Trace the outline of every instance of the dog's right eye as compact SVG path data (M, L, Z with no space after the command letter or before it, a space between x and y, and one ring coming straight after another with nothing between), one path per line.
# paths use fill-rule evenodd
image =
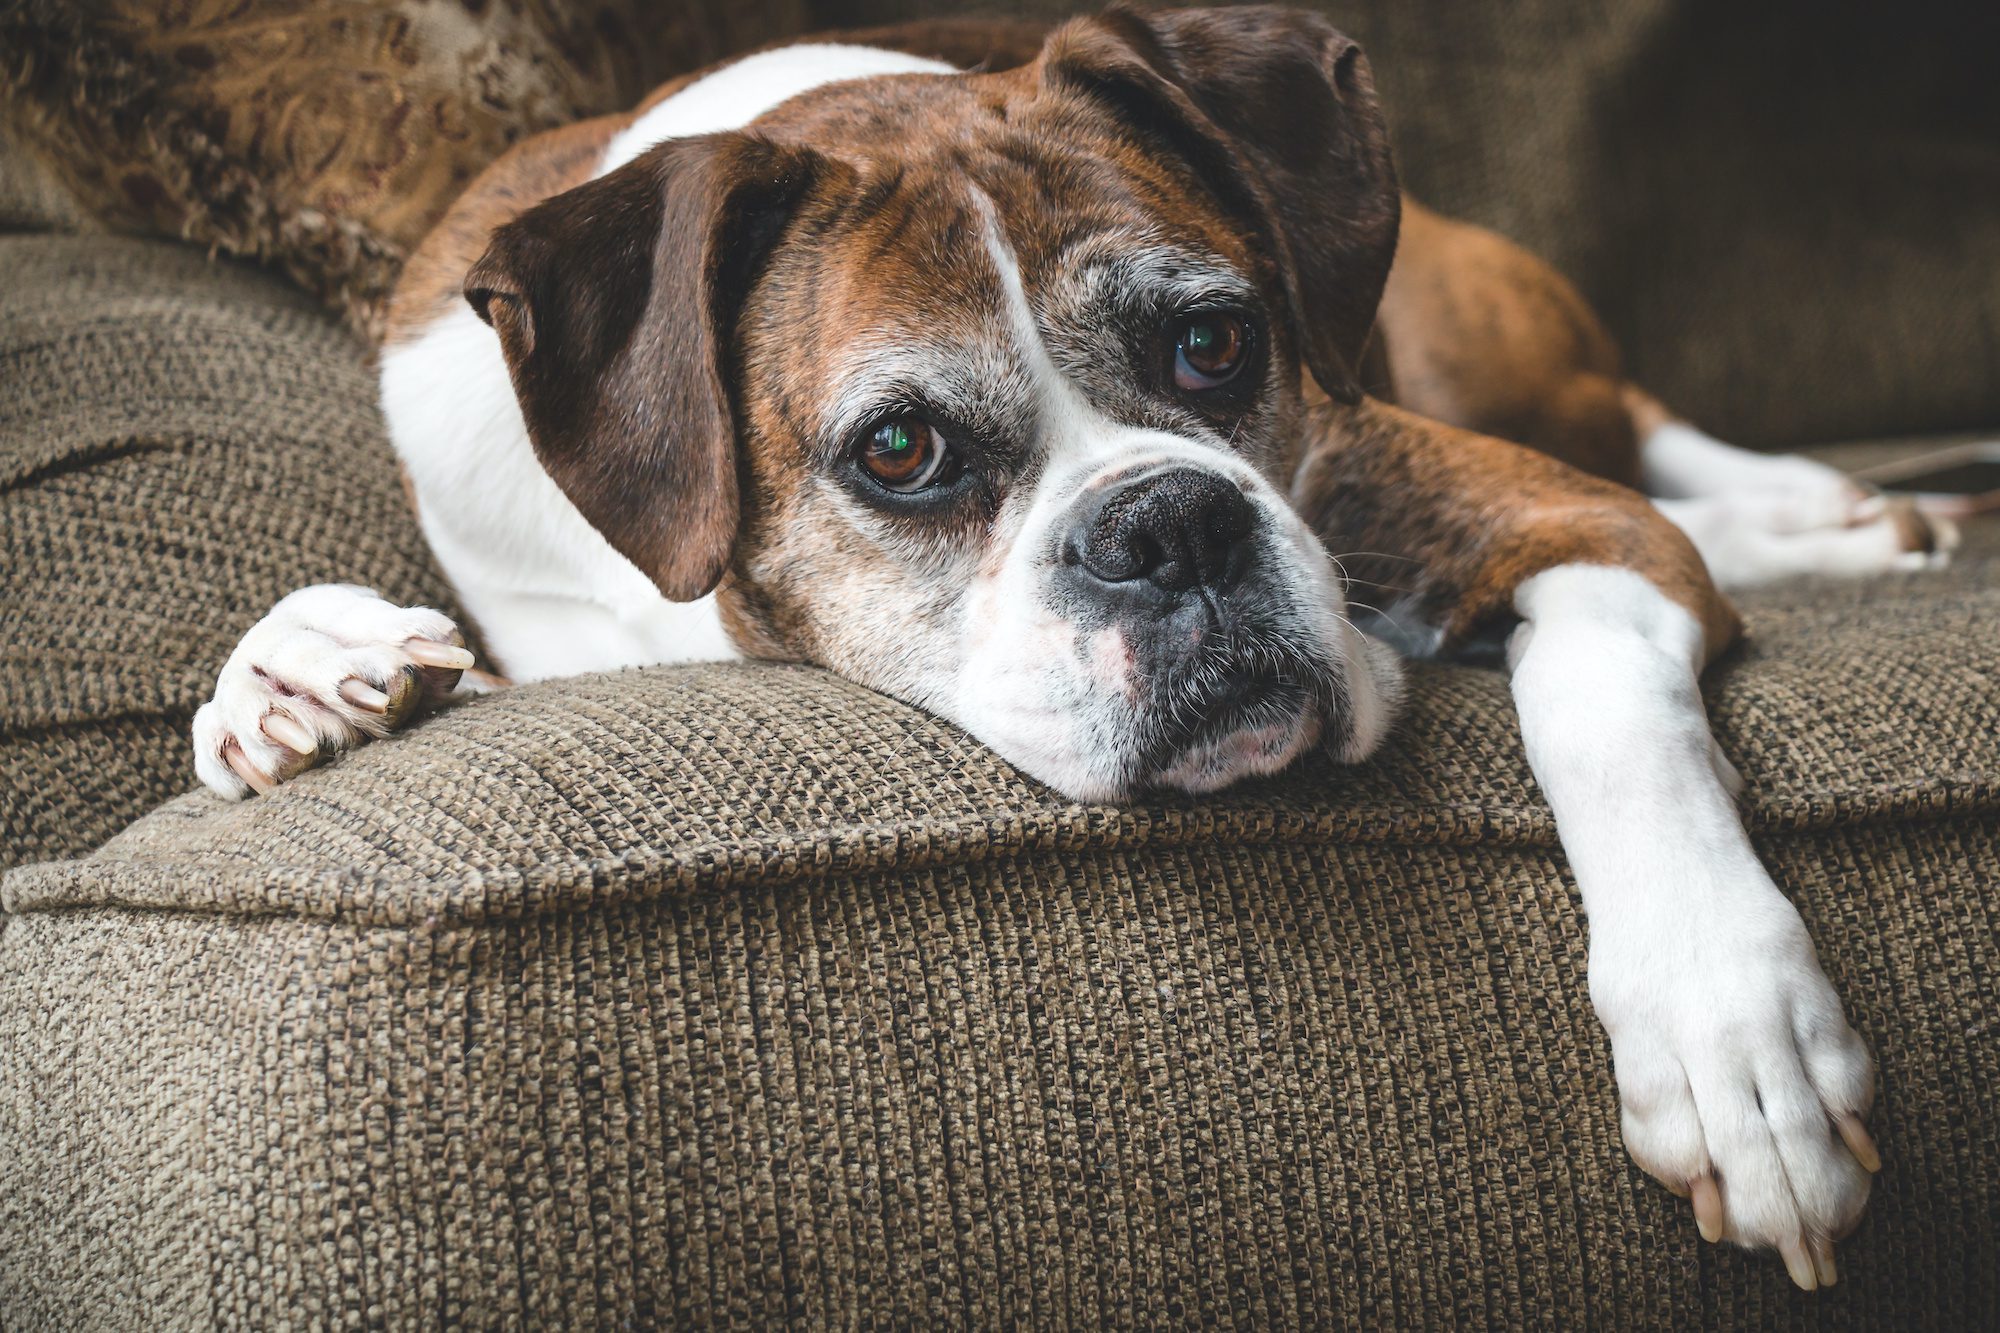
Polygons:
M1173 327L1173 355L1172 376L1175 386L1184 392L1197 393L1222 387L1235 379L1247 361L1253 338L1247 318L1235 311L1221 310L1184 315Z
M877 483L896 494L914 494L947 478L950 450L935 428L921 418L906 414L883 421L864 439L859 456L860 464Z

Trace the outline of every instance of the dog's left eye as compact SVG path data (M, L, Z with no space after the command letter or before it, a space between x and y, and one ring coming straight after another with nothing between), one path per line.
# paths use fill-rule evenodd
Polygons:
M934 427L919 417L906 414L883 421L864 439L859 455L859 461L872 478L886 489L899 494L913 494L945 479L951 452Z
M1251 343L1250 327L1243 315L1232 311L1206 311L1180 317L1174 328L1173 378L1176 387L1184 391L1195 392L1219 387L1235 378L1247 361Z

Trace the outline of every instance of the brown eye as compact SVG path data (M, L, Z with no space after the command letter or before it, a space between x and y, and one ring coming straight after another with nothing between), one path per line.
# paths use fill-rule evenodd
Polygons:
M877 482L894 493L907 494L920 491L940 480L948 457L948 450L934 428L918 417L907 415L887 420L877 426L864 442L860 455L861 464Z
M1182 317L1177 326L1173 373L1175 385L1183 391L1195 392L1218 387L1234 378L1246 361L1250 343L1249 327L1243 317L1232 312L1212 311Z

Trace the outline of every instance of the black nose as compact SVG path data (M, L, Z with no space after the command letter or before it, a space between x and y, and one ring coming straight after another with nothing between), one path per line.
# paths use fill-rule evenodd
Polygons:
M1180 594L1200 585L1215 591L1228 585L1240 571L1237 556L1254 527L1255 509L1235 483L1211 471L1176 466L1115 486L1082 510L1065 543L1065 557L1105 583L1127 584L1144 579L1162 590Z

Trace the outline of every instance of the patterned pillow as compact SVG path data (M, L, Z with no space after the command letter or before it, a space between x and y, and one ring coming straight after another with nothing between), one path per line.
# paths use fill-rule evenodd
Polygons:
M805 0L698 0L663 5L639 0L17 0L0 8L0 105L17 141L35 154L93 218L117 230L163 233L279 265L372 336L400 263L458 191L509 143L575 118L625 108L673 74L805 28Z

